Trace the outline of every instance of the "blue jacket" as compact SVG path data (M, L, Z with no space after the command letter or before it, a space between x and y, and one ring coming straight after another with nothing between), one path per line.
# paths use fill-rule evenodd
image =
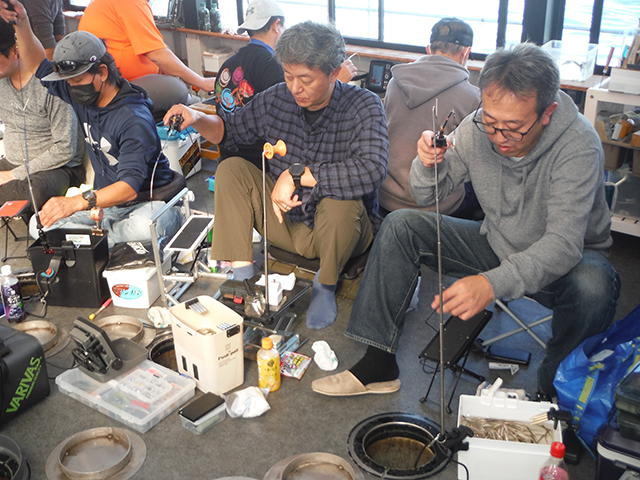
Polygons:
M95 172L94 189L100 189L122 180L137 192L148 191L154 166L157 161L154 183L155 188L168 184L173 176L168 160L161 151L161 145L151 111L152 103L144 90L123 80L123 84L115 98L105 107L85 107L73 101L69 92L69 84L65 81L41 82L49 91L71 105L77 116L84 135L93 168ZM38 68L36 76L41 79L53 71L51 63L45 58Z

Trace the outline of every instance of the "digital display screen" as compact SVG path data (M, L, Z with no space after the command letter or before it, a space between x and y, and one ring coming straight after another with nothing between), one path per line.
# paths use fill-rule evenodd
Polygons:
M372 85L378 86L382 86L383 82L384 72L384 65L374 64L372 67L370 83Z

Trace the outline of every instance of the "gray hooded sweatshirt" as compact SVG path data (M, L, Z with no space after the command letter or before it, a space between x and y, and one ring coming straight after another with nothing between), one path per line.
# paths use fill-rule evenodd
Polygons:
M449 134L457 123L477 108L480 101L480 90L469 83L469 73L465 67L443 55L425 55L413 63L396 65L392 69L393 77L390 82L385 97L385 107L389 137L389 158L387 176L378 191L378 202L389 211L401 208L418 208L424 210L433 210L433 207L420 207L411 196L409 189L409 176L412 162L417 154L417 143L423 130L433 130L432 109L438 99L438 121L442 124L450 111L455 110L456 122L452 117L445 128L445 134ZM440 205L441 212L445 214L452 213L461 203L464 197L464 186L460 187L450 194Z
M517 162L496 152L487 135L479 131L468 116L460 125L456 132L455 147L449 149L439 167L439 194L443 198L462 182L471 181L485 216L480 232L487 240L501 262L498 267L483 273L492 286L495 298L513 299L534 293L566 274L580 262L583 249L607 250L612 244L610 214L605 198L603 176L603 154L600 140L592 126L578 111L570 97L560 91L557 98L558 106L538 141L525 157ZM416 157L411 169L411 189L413 196L425 205L434 203L434 168L426 168Z

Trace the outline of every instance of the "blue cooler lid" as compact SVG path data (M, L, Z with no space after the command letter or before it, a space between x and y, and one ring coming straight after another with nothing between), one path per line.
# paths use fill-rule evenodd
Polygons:
M190 126L180 132L172 131L168 139L169 141L182 140L186 139L189 136L197 135L199 133L191 126ZM169 127L160 122L156 126L158 135L161 141L167 140L167 134Z

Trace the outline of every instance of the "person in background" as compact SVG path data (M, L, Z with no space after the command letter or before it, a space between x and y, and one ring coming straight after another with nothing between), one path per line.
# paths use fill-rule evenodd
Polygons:
M64 4L63 0L24 0L23 3L28 12L30 22L34 33L44 47L48 60L52 59L54 49L58 41L62 39L66 32L65 18L63 14Z
M320 269L314 279L311 303L306 315L307 327L322 329L335 321L337 313L335 292L339 274L350 257L366 252L381 222L375 194L386 173L388 151L387 130L382 103L375 93L336 80L347 53L342 36L333 26L304 21L286 30L276 44L275 55L283 67L285 81L255 95L247 105L230 113L221 112L220 116L203 114L182 105L173 106L165 117L165 124L174 113L184 116L183 128L192 125L207 139L230 149L262 141L275 145L280 139L286 143L287 153L283 156L276 155L269 161L270 173L267 177L269 205L262 205L262 170L241 157L231 157L220 163L216 172L215 204L216 208L212 249L212 258L231 261L235 279L242 280L254 276L252 237L252 228L263 234L263 210L266 209L269 242L279 248L309 258L320 258Z
M52 197L65 195L69 187L81 185L85 179L85 171L82 162L85 151L83 139L76 116L69 105L56 96L50 94L34 75L35 69L29 69L21 59L13 26L0 19L0 115L6 127L4 139L6 157L0 159L0 205L12 200L31 200L26 161L28 153L28 167L35 203L30 209L39 208Z
M95 176L93 189L78 195L68 197L56 196L51 198L41 207L39 219L45 230L53 228L88 228L96 226L88 211L98 206L105 210L102 225L108 232L109 248L117 243L131 241L149 241L151 237L148 219L165 204L161 200L172 198L186 183L183 176L170 170L168 161L162 152L157 130L151 114L151 103L143 89L132 85L120 76L112 56L108 53L103 41L86 31L76 31L64 37L55 48L52 62L46 59L44 49L31 30L25 8L16 0L10 0L16 11L6 10L6 2L0 2L0 14L6 22L14 21L21 57L29 71L35 71L35 75L50 92L71 105L83 130ZM156 225L159 237L172 236L182 223L182 216L178 210L170 210ZM36 226L33 220L30 226L31 235L37 236Z
M463 182L471 181L485 215L483 223L442 215L439 237L435 213L401 209L387 215L370 253L345 335L369 345L364 357L347 371L313 381L312 390L332 397L395 392L401 387L396 355L404 324L407 305L422 265L438 271L438 243L442 243L442 273L459 278L440 295L436 295L431 306L467 321L496 299L513 300L527 295L553 311L551 335L537 373L539 399L549 399L555 395L553 380L559 363L585 339L607 329L613 320L620 291L620 278L606 257L613 240L610 234L611 221L604 188L604 157L600 138L569 96L560 90L560 76L556 60L534 44L522 43L510 49L501 49L487 57L479 79L483 107L464 119L454 133L456 142L434 150L432 131L424 131L418 143L418 157L413 161L410 180L412 195L420 205L434 205L436 180L441 201ZM437 180L434 166L436 154L439 165Z
M132 83L142 86L149 94L155 104L155 111L166 111L172 104L181 102L190 103L198 101L197 97L189 95L185 83L211 93L215 87L215 78L205 78L187 67L166 45L160 32L155 24L152 12L147 0L94 0L86 7L77 30L86 31L105 41L108 51L114 58L118 69L124 78Z
M278 83L284 82L284 73L282 67L274 56L274 49L278 40L284 31L284 12L274 0L254 0L247 7L244 23L238 27L238 33L242 34L246 31L251 39L248 45L241 48L223 63L216 79L215 91L217 111L232 112L248 103L257 94ZM261 157L264 141L259 141L251 145L242 145L234 152L220 145L221 160L233 156L240 156L261 168ZM351 60L345 60L337 80L348 82L357 71Z
M417 143L424 128L432 128L432 111L437 102L438 129L452 110L455 114L448 121L444 131L447 135L452 132L458 122L476 109L480 101L480 90L469 82L469 73L465 66L473 44L473 30L467 23L456 18L443 18L433 26L429 46L425 47L428 54L409 64L399 64L392 67L392 76L385 95L385 108L389 133L389 163L387 175L378 192L378 198L381 206L389 212L402 208L413 208L432 212L434 206L421 206L412 198L409 187L409 175L413 159L417 156ZM458 217L472 219L478 215L479 206L471 185L468 183L461 185L439 204L441 213Z

